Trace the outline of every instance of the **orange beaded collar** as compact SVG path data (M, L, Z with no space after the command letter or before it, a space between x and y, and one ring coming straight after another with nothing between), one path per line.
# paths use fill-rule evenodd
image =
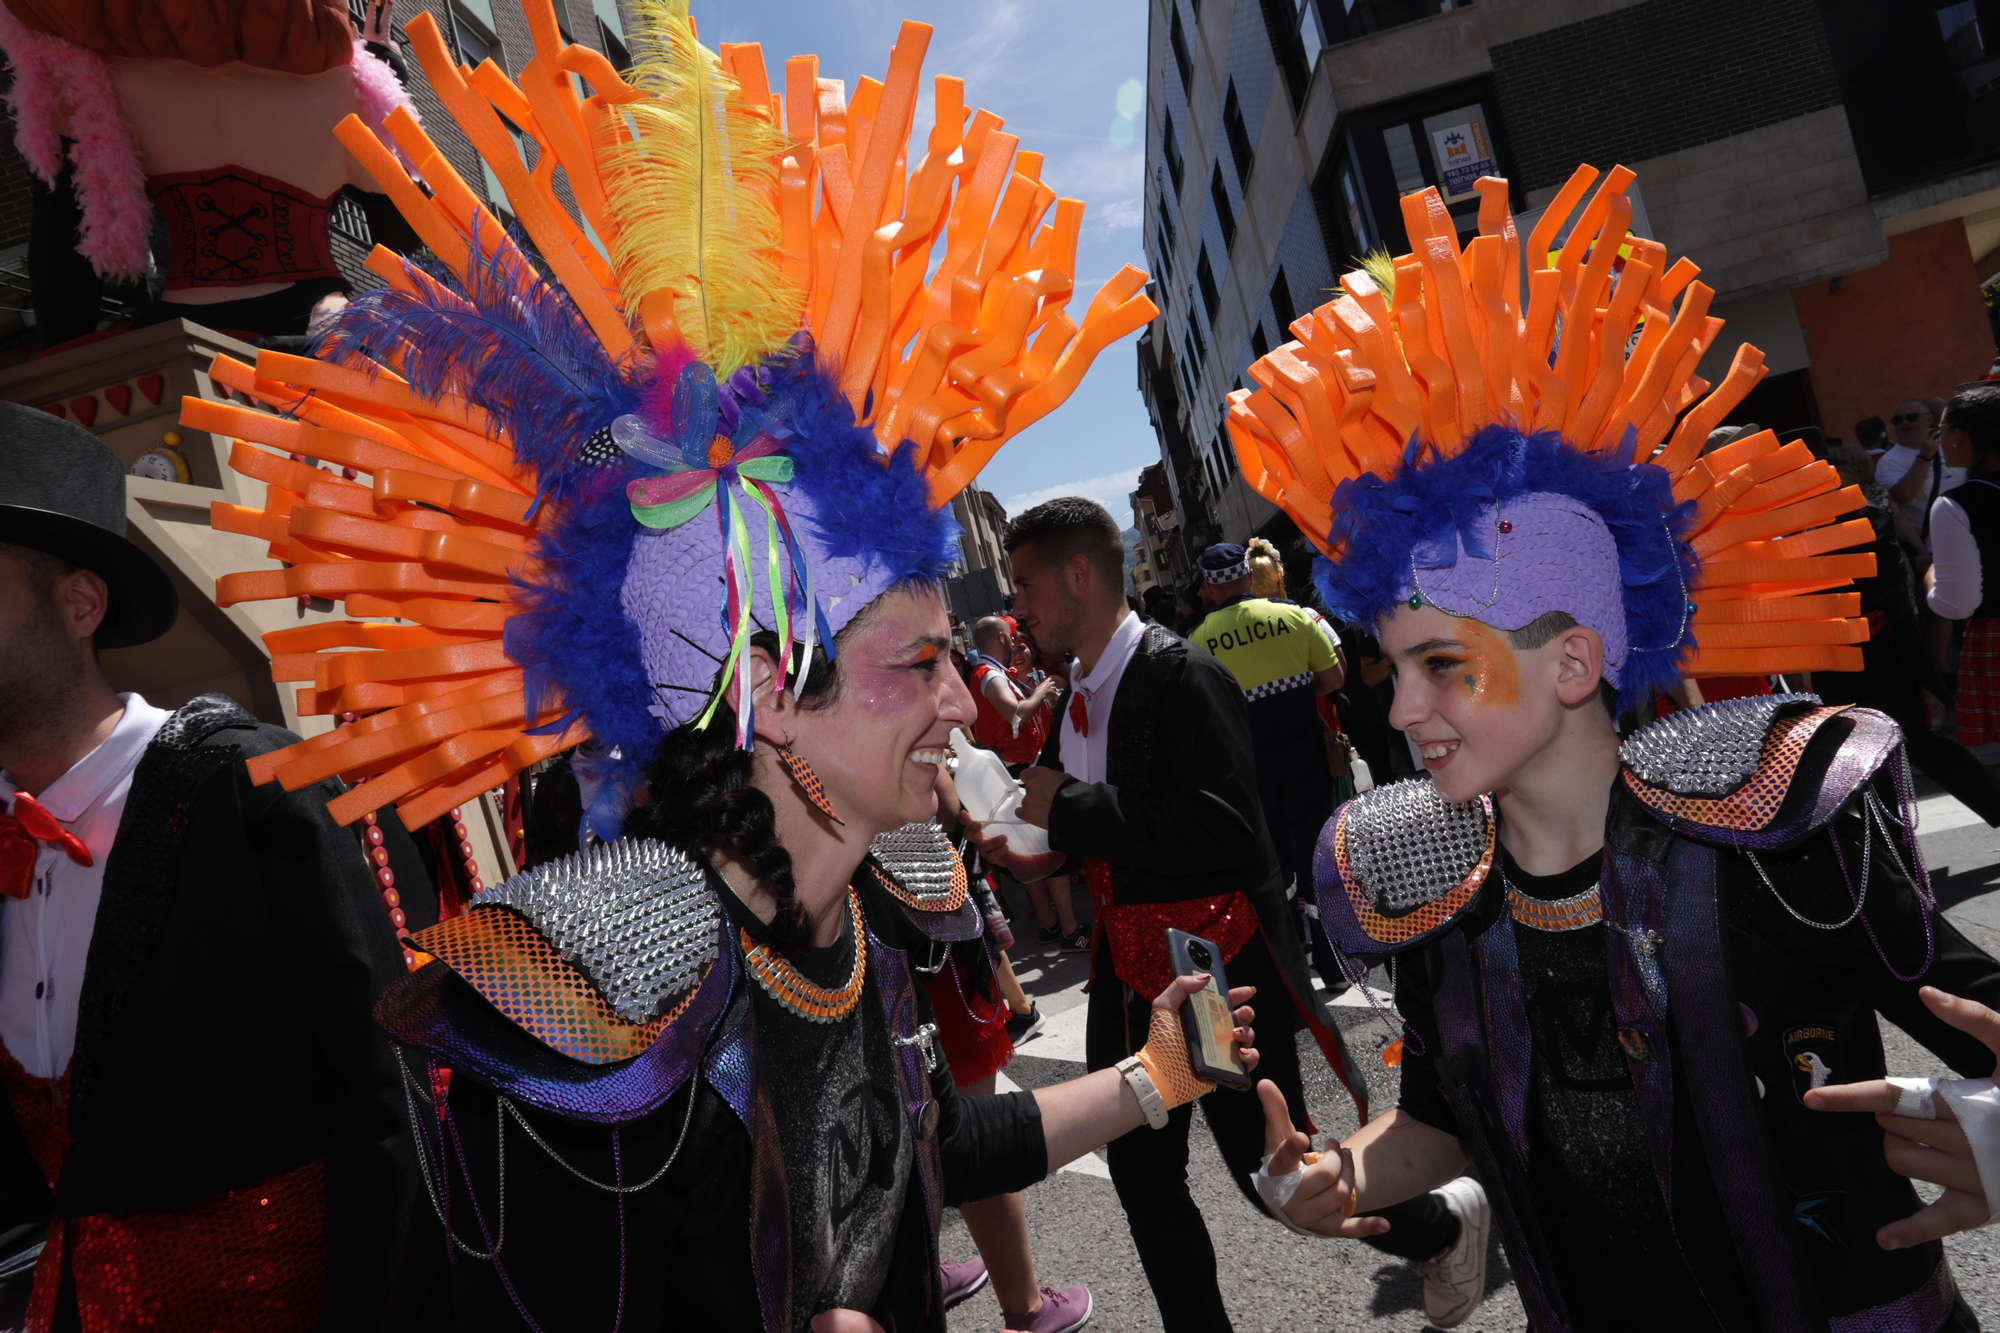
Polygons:
M819 986L802 975L797 968L768 945L755 943L747 931L738 929L748 971L766 993L792 1013L815 1023L834 1023L846 1017L857 1006L865 979L867 944L857 893L850 887L848 903L851 930L855 943L855 957L851 977L837 990Z

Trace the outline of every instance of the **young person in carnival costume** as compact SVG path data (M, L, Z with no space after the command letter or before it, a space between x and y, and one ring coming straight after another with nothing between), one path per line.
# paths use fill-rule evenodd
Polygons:
M1263 1185L1296 1229L1365 1236L1383 1224L1351 1215L1433 1187L1476 1159L1497 1207L1519 1294L1535 1330L1974 1330L1937 1238L1987 1221L2000 1194L2000 1129L1992 1118L2000 968L1942 919L1922 865L1899 731L1882 715L1797 694L1748 698L1677 713L1622 738L1615 722L1683 677L1854 669L1866 627L1848 583L1872 562L1840 551L1871 536L1830 466L1764 432L1698 458L1705 436L1762 375L1761 354L1745 345L1714 392L1691 372L1720 329L1692 265L1627 232L1630 171L1579 169L1526 239L1515 233L1504 180L1482 179L1479 235L1464 246L1433 190L1403 200L1413 254L1394 260L1391 291L1358 273L1249 373L1258 387L1231 396L1229 422L1245 474L1319 545L1318 584L1335 616L1376 627L1398 680L1392 720L1420 746L1428 774L1350 800L1321 834L1315 874L1323 923L1344 952L1393 956L1403 1038L1401 1105L1306 1167L1276 1092L1261 1090L1272 1127ZM1961 1082L1885 1081L1878 1012L1925 1045ZM1946 1186L1925 1209L1906 1176Z
M978 931L960 861L930 819L949 729L972 722L973 703L948 663L949 621L936 585L956 551L946 504L1002 442L1062 402L1098 350L1153 317L1136 268L1113 277L1078 321L1066 312L1082 204L1055 198L995 115L967 112L958 80L938 78L929 142L908 143L929 28L905 23L884 76L846 90L798 56L773 90L757 45L702 49L682 4L642 4L630 79L561 37L549 4L528 4L536 51L517 86L492 65L458 70L428 15L407 26L432 86L502 183L521 230L502 230L407 114L387 124L430 188L421 193L360 123L340 130L429 246L420 261L376 251L370 266L390 284L343 311L310 359L264 353L254 368L220 359L214 377L281 409L277 415L189 402L186 421L242 437L234 462L268 487L261 511L218 506L216 525L267 537L286 568L225 576L220 601L313 594L343 598L353 619L290 635L275 663L309 710L366 716L260 761L252 776L291 786L336 774L357 785L330 805L343 822L386 804L423 820L559 750L584 745L585 847L480 894L469 911L409 938L417 964L376 1009L403 1052L425 1183L393 1322L419 1326L941 1330L937 1223L942 1206L1015 1189L1198 1094L1174 1010L1187 984L1163 994L1160 1036L1123 1069L1008 1097L958 1098L904 950ZM365 473L345 481L256 444ZM590 235L551 192L559 164ZM500 115L537 143L529 170Z

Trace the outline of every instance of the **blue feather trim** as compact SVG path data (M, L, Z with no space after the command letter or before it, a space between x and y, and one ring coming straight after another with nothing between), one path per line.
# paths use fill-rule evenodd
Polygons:
M1696 640L1684 623L1685 589L1694 587L1700 566L1687 540L1695 505L1674 503L1670 478L1659 467L1632 463L1634 439L1629 432L1621 449L1605 454L1581 452L1550 431L1528 436L1506 425L1485 426L1460 453L1448 459L1412 438L1403 466L1388 481L1369 473L1341 483L1333 499L1332 537L1341 557L1315 561L1314 581L1329 609L1340 619L1369 628L1399 605L1413 550L1451 549L1455 532L1471 556L1487 555L1490 533L1478 519L1485 507L1531 492L1561 493L1583 502L1605 522L1618 547L1628 651L1617 702L1621 713L1680 680L1679 665Z

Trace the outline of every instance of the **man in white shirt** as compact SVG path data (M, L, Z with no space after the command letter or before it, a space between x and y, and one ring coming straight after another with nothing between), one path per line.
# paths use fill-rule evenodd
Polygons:
M1889 419L1894 443L1876 462L1875 481L1889 489L1898 530L1905 546L1920 559L1930 553L1929 519L1931 504L1948 487L1945 464L1935 432L1935 419L1927 403L1912 398L1901 403Z
M1215 944L1232 986L1258 986L1259 1077L1277 1084L1296 1115L1305 1113L1296 1028L1303 1021L1365 1114L1366 1086L1313 994L1258 795L1257 768L1244 692L1228 668L1161 625L1148 626L1130 610L1123 593L1123 548L1117 524L1102 506L1074 496L1050 501L1013 519L1004 538L1017 590L1013 614L1045 652L1074 654L1070 685L1041 763L1024 771L1023 820L1048 828L1051 847L1083 858L1097 925L1086 1029L1086 1066L1113 1067L1144 1043L1149 1020L1142 994L1164 988L1173 974L1164 943L1166 928L1178 928ZM1173 1111L1165 1128L1136 1130L1106 1147L1107 1163L1167 1332L1230 1328L1216 1277L1216 1253L1185 1178L1192 1105ZM1199 1102L1226 1164L1253 1207L1264 1208L1249 1182L1265 1151L1261 1107L1251 1096L1220 1090ZM1373 1242L1390 1254L1421 1261L1451 1250L1465 1230L1432 1193L1387 1210L1393 1230ZM1003 855L1005 842L973 828L983 854Z
M393 1059L368 1013L377 990L401 972L403 955L358 833L332 825L324 783L292 793L251 784L242 759L296 739L219 695L202 695L172 713L110 686L96 650L149 642L167 631L179 605L169 579L125 534L123 467L111 450L82 428L29 408L0 403L0 852L0 1235L22 1225L47 1231L28 1294L28 1327L109 1330L143 1326L165 1333L370 1326L380 1319L410 1183ZM413 926L427 920L424 868L402 827L388 819L375 843Z

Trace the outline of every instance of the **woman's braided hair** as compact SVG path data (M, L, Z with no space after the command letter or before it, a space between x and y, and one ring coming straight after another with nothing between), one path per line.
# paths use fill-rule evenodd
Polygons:
M796 897L791 857L775 834L775 809L769 797L751 782L753 752L735 748L736 716L726 701L719 704L705 729L688 722L672 730L661 744L646 777L646 801L627 814L624 836L654 838L687 852L731 852L745 860L778 902L769 943L787 957L811 939L811 924ZM837 699L840 687L837 665L828 661L822 648L815 645L807 687L795 696L805 709L826 708ZM754 634L750 642L777 660L782 650L776 635L768 631Z

